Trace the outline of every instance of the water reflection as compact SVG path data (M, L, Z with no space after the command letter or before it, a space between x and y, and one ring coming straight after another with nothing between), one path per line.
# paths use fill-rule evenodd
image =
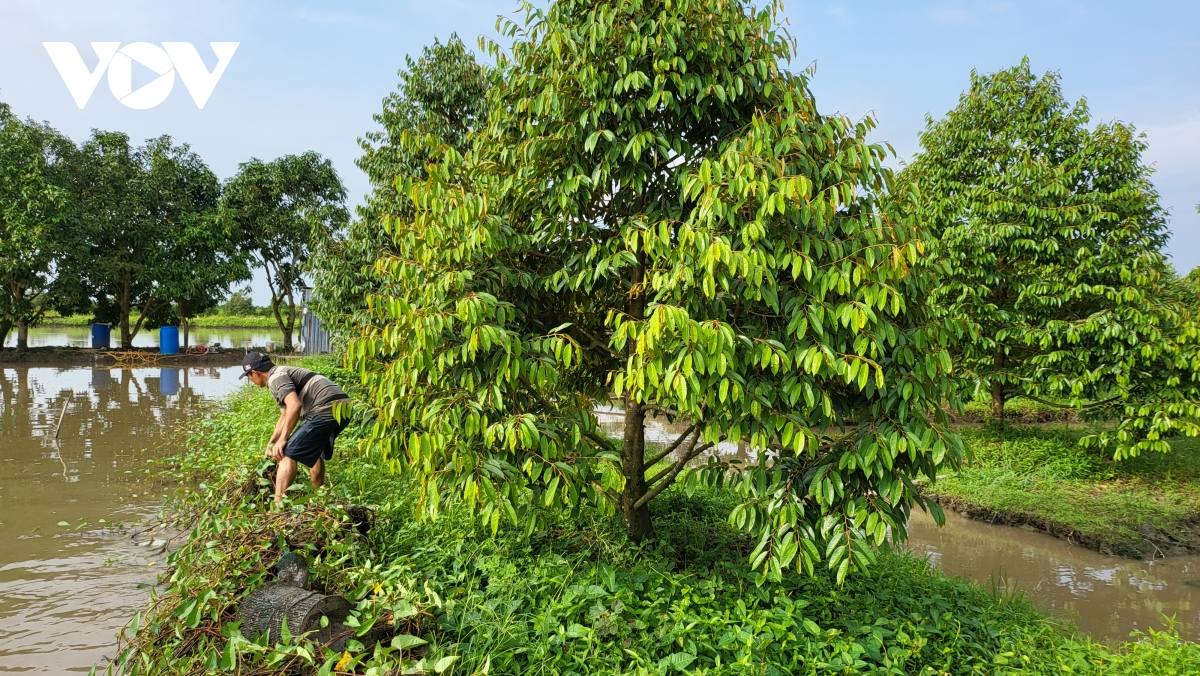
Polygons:
M1163 614L1176 616L1181 634L1193 640L1200 639L1200 557L1193 556L1144 561L1129 560L1100 554L1038 532L969 520L954 513L947 513L947 527L937 528L930 517L918 511L910 525L909 549L949 574L1024 592L1043 610L1074 620L1086 634L1113 639L1127 639L1130 631L1164 627Z
M117 369L95 368L0 368L0 671L83 672L114 648L114 635L146 596L136 585L154 581L154 558L109 525L132 522L154 512L162 497L144 480L173 428L202 402L238 388L238 367ZM65 404L67 409L57 441L53 434Z
M228 329L194 328L190 330L189 345L210 345L216 342L227 348L263 347L269 344L281 342L281 334L277 331L269 329ZM35 327L29 331L29 347L90 347L90 327ZM144 329L133 340L133 347L157 347L159 343L159 331ZM5 342L4 347L14 347L16 343L16 334L15 330L10 333ZM119 343L119 331L113 331L110 337L110 347L117 347Z

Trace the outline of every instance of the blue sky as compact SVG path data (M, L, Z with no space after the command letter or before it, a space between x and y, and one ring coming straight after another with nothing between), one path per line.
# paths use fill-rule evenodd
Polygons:
M239 162L314 149L333 160L355 203L367 192L366 179L352 163L359 153L356 139L373 126L371 116L394 85L405 55L418 53L423 45L456 32L472 47L479 36L494 36L496 16L517 10L514 0L444 0L437 2L129 2L0 0L0 97L20 114L46 120L78 141L95 128L125 131L137 141L166 133L193 145L222 179L234 174ZM856 119L870 112L880 121L874 140L891 142L902 160L914 154L926 114L939 117L955 105L972 69L987 72L1010 66L1027 54L1035 71L1058 70L1068 98L1086 97L1095 120L1131 122L1147 135L1148 153L1173 235L1167 251L1182 272L1200 263L1200 107L1200 2L994 2L963 0L939 2L791 2L785 4L788 29L797 42L796 70L817 62L813 88L821 111L840 111ZM89 41L193 42L210 67L216 62L208 41L236 41L242 43L203 111L198 109L179 80L165 103L148 110L127 109L114 98L103 79L84 110L77 107L42 46L43 41L75 42L89 67L96 62ZM258 302L265 300L265 284L254 282Z

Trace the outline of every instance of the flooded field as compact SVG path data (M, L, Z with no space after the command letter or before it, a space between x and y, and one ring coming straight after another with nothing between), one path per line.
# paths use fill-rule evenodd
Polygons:
M188 344L195 345L210 345L216 342L227 348L264 347L270 343L283 342L279 332L268 329L231 329L191 328ZM86 327L37 327L29 330L29 347L90 347L90 329ZM159 331L142 329L133 340L133 347L157 347L159 343ZM15 330L10 332L3 347L16 347L16 334ZM119 343L119 331L114 329L110 337L110 347L117 347Z
M158 543L128 537L138 521L153 515L162 501L161 490L146 480L146 472L167 448L168 432L209 400L239 388L238 366L219 368L164 368L121 370L82 368L0 368L0 672L86 673L92 665L114 654L115 636L146 598L145 584L154 582L163 560L153 552ZM58 441L52 437L65 402L67 406Z

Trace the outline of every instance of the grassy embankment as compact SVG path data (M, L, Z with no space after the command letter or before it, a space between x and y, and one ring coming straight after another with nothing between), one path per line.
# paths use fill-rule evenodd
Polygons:
M255 460L278 412L266 392L246 388L190 430L191 439L174 472L188 486L173 504L192 537L169 561L171 569L151 609L134 622L141 629L122 654L130 674L199 673L218 668L243 673L397 673L422 670L458 674L941 674L945 673L1118 674L1184 674L1200 661L1200 647L1164 631L1112 649L1071 635L1068 629L1039 615L1027 601L942 577L918 559L886 552L869 575L852 575L840 588L822 573L814 578L788 574L781 583L763 583L745 566L749 542L726 524L730 496L714 491L689 498L669 491L653 504L659 538L639 547L625 539L618 520L591 513L555 517L550 528L528 535L507 529L494 536L460 509L448 508L434 524L413 521L414 488L356 449L354 424L342 435L327 487L315 493L300 479L290 509L272 512L260 496L237 490L255 474ZM245 591L267 579L284 543L309 557L317 585L356 602L356 622L365 633L372 625L392 627L400 636L378 646L353 644L342 655L309 645L269 646L244 640L233 624L235 604ZM343 504L370 505L375 511L374 527L364 537L347 526Z
M1153 453L1117 462L1100 450L1079 448L1078 439L1094 430L1091 426L1064 421L1036 424L1015 424L1003 433L968 424L961 427L974 454L961 471L939 481L933 489L944 503L976 518L1015 525L1026 524L1099 551L1132 557L1146 557L1200 552L1200 439L1176 439L1169 454ZM1057 412L1026 402L1017 402L1015 418L1029 421L1052 419Z
M273 317L258 315L230 315L214 314L193 318L190 324L191 328L230 328L237 329L246 328L277 329L278 325ZM76 327L90 326L92 319L90 315L81 315L61 316L53 314L48 314L40 325L45 326ZM137 316L133 316L130 321L137 322Z

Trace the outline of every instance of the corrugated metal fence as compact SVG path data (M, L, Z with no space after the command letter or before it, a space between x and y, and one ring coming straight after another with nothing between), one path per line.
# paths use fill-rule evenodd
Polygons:
M303 300L304 308L301 322L300 339L300 350L303 355L329 354L332 350L331 336L321 325L320 320L310 308L312 298L311 290L306 289L303 293Z

